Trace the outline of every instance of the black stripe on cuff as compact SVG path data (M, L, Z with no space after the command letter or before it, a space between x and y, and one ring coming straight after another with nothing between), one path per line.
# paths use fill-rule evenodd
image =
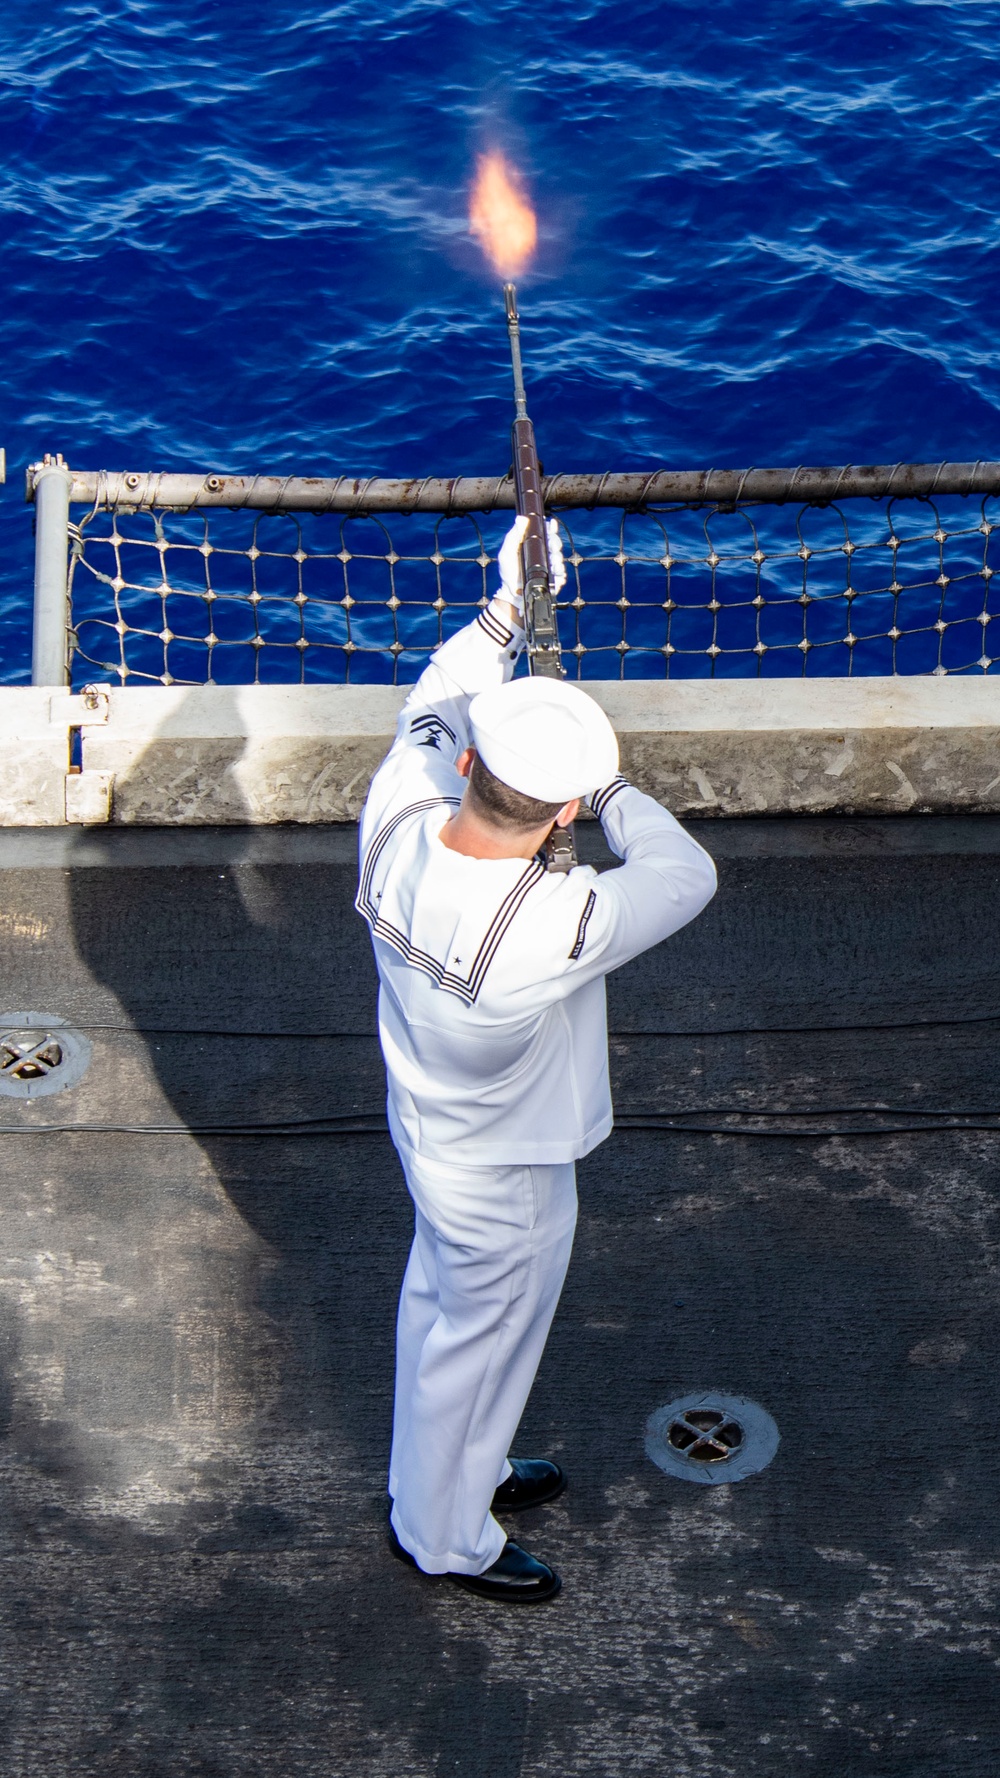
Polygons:
M623 789L629 787L629 781L623 776L618 774L611 782L594 793L590 800L591 811L599 819L603 819L603 815L610 802L617 793Z
M513 632L506 629L497 617L485 608L479 614L476 620L490 638L500 647L507 647L513 639Z

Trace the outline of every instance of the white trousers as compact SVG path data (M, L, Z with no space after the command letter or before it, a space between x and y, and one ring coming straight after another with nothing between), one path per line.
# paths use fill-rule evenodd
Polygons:
M481 1573L499 1557L507 1538L489 1509L495 1487L511 1473L506 1457L535 1377L570 1258L577 1206L574 1164L466 1168L426 1162L407 1151L400 1154L416 1213L414 1238L399 1300L393 1437L389 1479L393 1526L400 1541L426 1573Z

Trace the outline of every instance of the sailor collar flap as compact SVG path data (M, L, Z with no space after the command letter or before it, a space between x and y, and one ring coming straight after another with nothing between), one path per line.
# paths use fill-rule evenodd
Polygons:
M469 1004L475 1003L499 945L533 889L546 880L542 859L469 860L441 846L439 835L446 806L457 806L458 798L435 797L399 810L375 835L364 856L356 905L372 932L443 989ZM461 881L461 896L455 896L455 876Z

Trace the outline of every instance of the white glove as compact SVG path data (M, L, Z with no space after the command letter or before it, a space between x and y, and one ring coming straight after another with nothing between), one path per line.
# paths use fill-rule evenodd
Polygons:
M526 516L519 515L503 540L498 556L498 565L501 581L499 596L504 599L523 617L523 582L521 556L521 547L529 522ZM557 594L565 585L567 577L562 543L557 522L548 519L546 527L550 564L554 589Z

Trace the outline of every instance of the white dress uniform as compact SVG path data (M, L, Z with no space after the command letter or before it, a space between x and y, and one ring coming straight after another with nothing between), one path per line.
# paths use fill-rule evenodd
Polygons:
M388 1079L388 1120L416 1209L416 1229L399 1305L395 1412L389 1482L393 1526L401 1543L428 1573L480 1574L500 1556L506 1535L489 1510L494 1488L511 1473L506 1457L537 1368L568 1263L576 1215L575 1164L612 1130L604 976L690 921L715 893L715 869L709 856L661 806L618 776L590 797L610 847L625 863L599 876L589 865L556 875L538 858L481 859L456 853L438 837L460 804L466 786L454 763L471 741L468 708L473 697L510 679L522 644L495 603L438 649L403 706L392 748L373 781L361 822L358 909L370 926L380 981L379 1028Z

